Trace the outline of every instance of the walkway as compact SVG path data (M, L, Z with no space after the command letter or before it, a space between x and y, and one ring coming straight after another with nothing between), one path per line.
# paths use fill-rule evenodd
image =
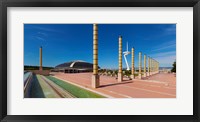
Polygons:
M157 74L143 80L133 79L135 80L126 80L121 83L118 83L116 79L114 77L106 76L100 76L100 83L101 87L96 89L92 88L91 87L91 81L92 73L65 73L53 73L54 77L58 78L67 82L69 82L73 83L100 93L108 95L117 98L176 98L176 79L174 75L172 74Z

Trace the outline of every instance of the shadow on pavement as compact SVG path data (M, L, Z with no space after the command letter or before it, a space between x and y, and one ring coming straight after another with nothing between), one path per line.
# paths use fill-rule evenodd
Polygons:
M100 88L103 87L113 86L123 84L133 83L133 81L124 82L124 81L120 83L115 83L111 84L101 85Z

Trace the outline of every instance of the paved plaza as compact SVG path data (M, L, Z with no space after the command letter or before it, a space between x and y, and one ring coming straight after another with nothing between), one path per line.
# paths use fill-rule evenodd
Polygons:
M173 74L161 73L153 75L147 78L138 79L130 80L124 78L123 82L118 82L116 78L115 77L107 76L100 76L100 87L98 88L92 88L91 83L91 81L92 73L62 73L58 72L56 73L52 73L53 76L66 82L72 83L82 87L93 91L108 96L106 97L115 98L176 98L176 76Z

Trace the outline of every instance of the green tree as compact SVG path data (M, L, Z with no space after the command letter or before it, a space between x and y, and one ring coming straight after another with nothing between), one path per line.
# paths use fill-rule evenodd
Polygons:
M175 72L176 74L176 61L174 61L173 65L173 69L172 67L171 72Z

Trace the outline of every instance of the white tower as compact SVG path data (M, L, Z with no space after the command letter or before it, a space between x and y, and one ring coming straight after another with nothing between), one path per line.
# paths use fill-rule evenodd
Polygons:
M130 70L126 57L129 53L130 55L130 52L128 50L128 41L127 44L127 50L123 52L126 65L127 66L127 70Z

